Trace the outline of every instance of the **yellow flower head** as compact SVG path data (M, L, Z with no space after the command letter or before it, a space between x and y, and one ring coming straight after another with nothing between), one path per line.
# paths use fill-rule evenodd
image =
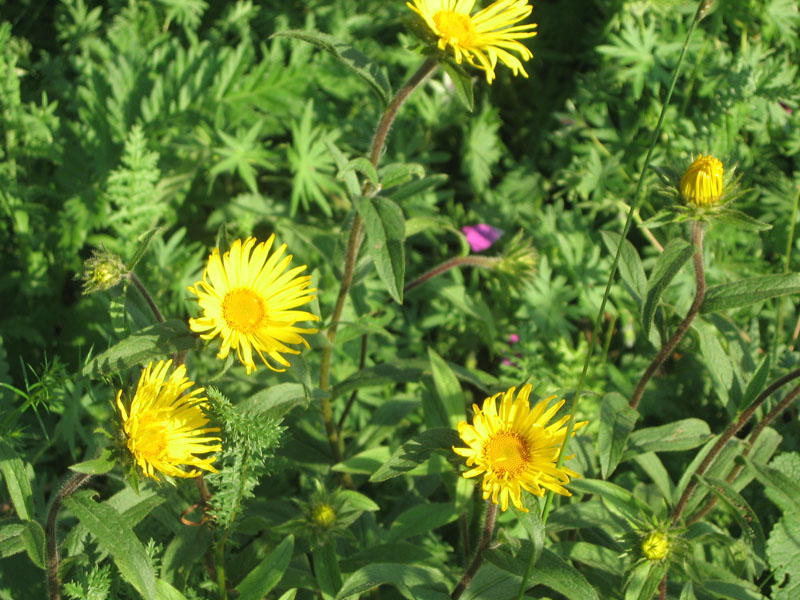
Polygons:
M225 359L233 347L248 374L256 369L253 356L253 348L270 369L281 372L286 370L270 363L265 355L284 368L291 365L281 353L299 354L299 350L291 348L285 344L308 344L301 334L314 334L317 330L294 326L299 321L318 320L317 316L309 312L294 309L311 301L317 289L309 289L311 276L298 276L307 267L301 266L287 270L293 255L282 257L286 249L285 243L270 255L274 234L265 242L256 244L255 237L234 241L229 251L220 256L218 247L210 255L202 280L187 289L197 296L203 312L203 317L189 320L190 328L206 340L221 335L222 341L217 357Z
M708 206L716 204L723 195L723 181L724 169L721 161L714 157L700 155L685 172L681 178L679 186L681 194L688 203L697 206Z
M669 538L667 534L661 531L651 531L642 541L641 548L642 554L648 561L661 561L665 559L669 553L670 545Z
M196 388L185 394L195 383L186 377L185 365L180 365L167 377L172 360L155 363L150 362L141 374L136 391L128 409L123 405L121 389L117 395L117 406L121 417L123 430L127 439L127 447L136 462L146 476L159 480L156 471L172 477L196 477L201 474L200 469L216 473L216 469L212 466L216 456L199 457L222 450L219 437L207 437L208 433L218 432L219 428L207 428L208 420L203 410L207 398L201 396L204 388Z
M548 426L548 422L564 404L564 399L547 408L548 404L555 396L544 399L531 409L529 402L531 384L525 384L514 400L515 387L485 399L481 408L473 404L474 416L472 426L464 421L458 423L458 433L469 448L452 448L456 453L467 458L466 465L474 467L462 474L467 478L483 475L482 487L484 500L490 497L504 511L508 508L509 496L519 510L526 512L521 496L521 489L542 497L547 489L566 496L572 495L562 486L578 474L564 467L558 468L556 464L561 447L566 437L566 425L569 415ZM576 424L572 432L586 425L586 421ZM502 395L499 412L495 400Z
M508 51L515 51L525 62L534 56L527 47L517 40L535 36L536 24L515 25L531 14L532 7L527 0L499 0L475 14L470 15L476 0L413 0L406 4L422 18L429 29L438 39L438 48L444 52L449 45L457 64L461 64L464 59L472 66L485 71L487 81L490 85L495 77L494 70L498 60L512 69L513 73L528 76L520 60Z

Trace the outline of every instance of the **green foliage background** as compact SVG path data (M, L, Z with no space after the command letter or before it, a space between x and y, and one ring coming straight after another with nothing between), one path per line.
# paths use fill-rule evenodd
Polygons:
M601 230L620 233L696 3L673 0L536 2L533 17L539 25L526 80L501 68L492 87L475 74L475 111L467 113L441 69L409 99L393 126L379 174L385 180L399 164L417 164L414 178L384 191L404 212L406 283L449 257L470 252L460 227L484 222L506 231L491 255L521 229L539 254L536 276L509 293L489 271L452 270L392 303L367 254L360 260L334 353L333 398L337 420L352 392L358 393L343 430L346 456L334 468L319 414L320 391L314 389L324 335L311 336L311 346L286 374L224 369L211 350L188 340L191 379L221 388L214 405L239 445L224 457L216 513L229 541L231 584L280 598L343 598L362 581L385 581L374 598L444 598L457 580L480 527L481 502L443 453L433 453L416 471L378 483L368 481L400 445L428 430L451 427L474 401L530 379L536 396L573 396L616 248L604 245ZM341 0L207 2L203 0L0 2L0 410L4 464L22 468L32 482L28 518L0 487L0 598L45 598L44 576L19 528L45 516L46 503L73 463L94 458L104 441L93 430L110 419L116 390L136 383L137 372L92 370L90 359L156 322L131 286L83 297L79 279L84 260L101 245L130 261L150 230L159 227L136 270L167 318L182 321L198 312L185 288L199 279L210 249L251 234L263 240L272 232L312 274L320 295L311 310L326 320L336 299L352 210L347 185L335 158L364 156L383 106L367 85L332 56L298 40L270 35L290 29L320 30L370 56L397 89L422 60L402 22L409 12L403 1ZM739 171L746 192L735 207L773 227L757 233L714 223L705 240L708 284L799 270L795 227L800 168L800 13L795 0L718 0L692 38L651 164L681 172L697 154L711 153ZM690 305L695 280L688 262L662 296L648 335L625 273L613 286L577 416L592 422L575 440L573 467L588 481L607 479L663 518L700 447L726 427L768 382L798 367L795 295L702 316L656 377L643 398L639 425L646 429L682 421L684 445L658 444L641 432L616 471L606 472L597 441L615 392L628 399L639 376ZM670 580L669 597L793 599L798 588L798 507L771 490L778 475L754 475L735 485L764 528L761 552L742 529L736 508L715 511L689 534L692 569ZM552 573L578 574L599 598L636 598L635 557L621 561L634 520L589 483L555 510L547 525L547 546L526 597L580 597ZM135 533L151 571L178 593L159 588L159 598L217 598L202 558L213 536L206 527L182 528L178 516L197 499L192 484L135 494L118 475L93 480L92 487ZM65 590L70 598L133 598L143 594L108 548L67 513L64 519ZM514 571L532 551L519 514L501 516L502 546L463 598L516 598L521 573ZM800 432L795 405L771 425L760 460L796 483L800 467ZM649 234L635 225L629 238L650 274L663 246L686 231L672 223ZM329 535L312 528L304 516L321 497L349 516ZM637 225L668 204L656 169L647 170ZM461 414L441 413L442 377L463 397ZM242 583L261 565L278 577L269 589ZM355 490L336 491L341 473L351 474ZM364 366L359 361L364 333L371 334Z

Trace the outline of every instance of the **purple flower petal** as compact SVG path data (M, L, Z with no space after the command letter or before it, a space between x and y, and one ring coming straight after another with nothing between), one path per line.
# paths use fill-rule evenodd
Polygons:
M480 224L472 226L466 226L462 227L462 231L465 235L472 252L481 252L491 247L504 232L500 229L491 226L486 224Z
M509 335L509 342L512 344L518 343L520 339L518 334L514 333L513 333Z

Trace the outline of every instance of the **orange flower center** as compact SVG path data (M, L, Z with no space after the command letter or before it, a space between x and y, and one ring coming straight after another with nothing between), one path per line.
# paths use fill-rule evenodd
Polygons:
M475 36L475 29L471 19L468 15L463 14L448 10L443 10L433 14L433 20L441 38L452 45L457 45L467 47L473 45Z
M266 315L261 298L251 290L246 288L237 288L228 292L223 299L222 306L223 317L231 329L246 334L256 331L261 325Z
M524 439L516 433L506 432L500 432L491 436L482 449L490 468L501 475L516 475L525 467L529 460L529 451Z

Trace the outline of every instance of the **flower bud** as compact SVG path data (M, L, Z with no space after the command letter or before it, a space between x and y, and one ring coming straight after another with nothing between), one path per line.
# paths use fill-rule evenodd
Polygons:
M326 503L320 503L312 507L311 517L315 525L321 529L328 529L333 525L336 519L336 513L332 506Z
M644 557L650 561L662 561L669 555L670 545L668 535L664 532L656 530L649 533L643 540L641 544L641 550Z
M83 294L88 295L97 292L107 290L119 284L127 273L127 269L121 258L115 254L108 251L103 247L98 251L93 251L92 256L84 262L84 270L82 275L83 283Z
M680 192L688 204L702 207L715 205L723 195L723 181L724 169L721 161L711 155L707 156L700 155L685 172L681 178L679 186Z

